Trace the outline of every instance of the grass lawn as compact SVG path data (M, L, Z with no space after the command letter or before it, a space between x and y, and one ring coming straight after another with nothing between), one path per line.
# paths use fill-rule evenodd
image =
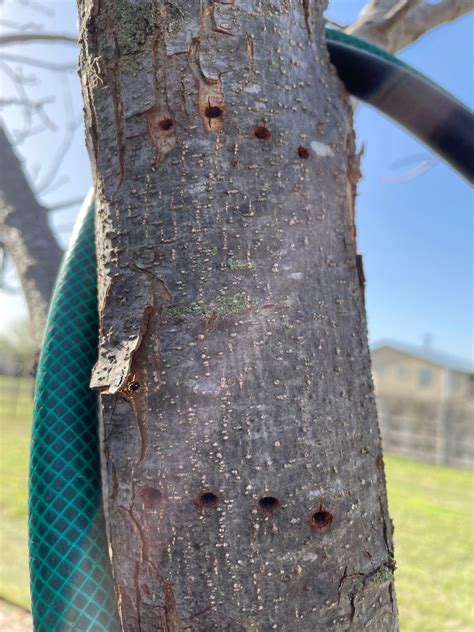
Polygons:
M395 541L397 562L396 587L401 619L401 632L441 632L456 631L471 632L474 628L474 477L470 472L416 463L400 457L389 455L385 458L390 509L395 528ZM18 398L16 412L9 403L13 381L0 378L0 597L24 606L29 605L26 541L26 521L27 469L31 398L27 391Z
M32 379L8 378L0 375L0 596L11 602L29 607L29 593L27 547L27 477L31 423L32 389Z
M401 620L401 632L437 632L458 631L473 632L474 625L474 475L466 471L417 463L391 455L385 458L390 511L394 524L395 555L397 559L396 588Z

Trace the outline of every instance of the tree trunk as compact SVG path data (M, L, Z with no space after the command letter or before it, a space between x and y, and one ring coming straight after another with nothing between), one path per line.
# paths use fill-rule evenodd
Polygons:
M0 230L4 235L6 248L12 259L17 270L28 307L33 335L38 348L41 342L50 300L62 257L62 251L49 226L46 209L39 204L22 169L21 163L15 154L4 130L0 125Z
M323 33L323 2L190 2L171 3L160 0L79 0L81 28L81 71L89 146L97 190L101 336L99 357L91 383L101 391L105 499L113 566L124 631L233 631L398 630L394 597L392 540L368 351L361 268L355 245L354 200L358 171L349 101L329 64Z

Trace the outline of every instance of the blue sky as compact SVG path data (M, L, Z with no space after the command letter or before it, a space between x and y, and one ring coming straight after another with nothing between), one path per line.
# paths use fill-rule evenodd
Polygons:
M429 335L435 348L473 361L473 285L474 197L470 186L448 166L439 161L415 177L416 171L433 157L430 151L398 126L367 106L361 106L356 115L356 132L359 146L365 145L357 208L358 241L367 279L366 292L370 342L389 338L417 345L421 344L424 336ZM473 107L473 45L474 19L472 15L435 29L399 55L464 102ZM81 126L75 132L72 144L62 163L61 178L41 194L42 200L49 204L85 194L90 186L90 173ZM55 95L56 101L48 109L54 122L81 120L82 114L78 82L75 72L60 75L42 70L34 72L41 82L29 90L35 97ZM9 33L8 21L43 23L49 31L74 33L76 28L76 2L64 0L42 4L54 8L54 16L30 12L7 0L0 8L0 30ZM48 167L64 134L64 125L58 125L58 130L34 135L19 147L27 169L35 183L48 179ZM77 52L73 46L34 45L8 49L9 53L61 62L75 63ZM1 291L0 333L7 331L11 323L26 313L20 294ZM327 16L340 23L351 23L364 3L360 0L332 0ZM66 244L77 208L54 212L53 221L62 242ZM23 124L16 110L2 111L2 117L11 131ZM2 74L2 93L11 90ZM13 285L15 280L12 272L8 281Z

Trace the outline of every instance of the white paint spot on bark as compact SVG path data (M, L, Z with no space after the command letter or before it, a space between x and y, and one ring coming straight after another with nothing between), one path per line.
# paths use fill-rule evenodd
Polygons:
M310 146L315 154L321 157L330 157L334 155L332 148L328 145L325 144L318 141L311 141Z
M252 84L244 88L244 92L251 93L259 93L261 90L260 86L257 84Z

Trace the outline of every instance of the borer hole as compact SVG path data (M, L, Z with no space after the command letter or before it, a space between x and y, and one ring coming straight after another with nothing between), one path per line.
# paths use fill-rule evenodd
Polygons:
M305 147L301 145L298 148L297 153L298 151L298 156L303 159L309 159L310 155L310 154L309 150Z
M137 381L131 381L128 387L131 392L137 392L139 389L140 391L140 383Z
M205 114L206 118L211 119L220 118L223 114L223 110L221 107L217 106L211 106L209 105L205 110Z
M311 526L312 526L318 529L325 529L331 525L333 519L333 515L327 510L320 509L313 513L311 517Z
M278 507L280 505L280 501L275 497L270 496L266 496L261 498L258 502L258 507L263 511L267 513L271 513L275 511Z
M158 510L163 500L163 496L162 491L156 488L148 487L144 488L141 494L143 502L145 509L154 511Z
M219 500L218 496L212 492L203 492L199 497L197 503L199 508L210 508L214 507L218 504Z
M160 120L158 124L159 129L163 131L167 131L173 128L174 124L174 123L173 119L169 118L165 118L165 119Z
M264 125L257 125L253 130L253 135L260 140L268 141L271 137L271 133L269 129Z

